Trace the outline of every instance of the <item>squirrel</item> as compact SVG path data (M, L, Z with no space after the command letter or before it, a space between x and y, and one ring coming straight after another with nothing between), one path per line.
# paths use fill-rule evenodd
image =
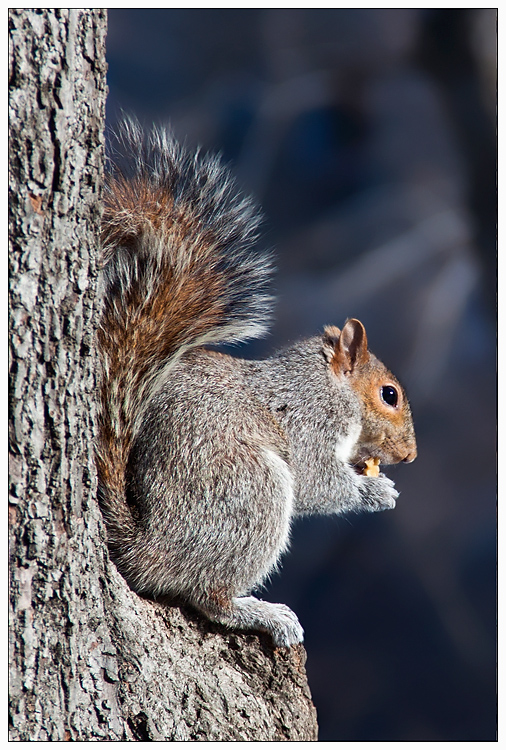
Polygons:
M398 494L392 481L377 470L367 477L366 466L414 461L417 450L410 407L403 386L369 350L364 325L350 318L341 329L332 326L261 361L244 360L224 353L211 346L241 342L266 333L273 301L267 289L273 269L271 257L255 250L261 220L251 200L242 196L220 157L191 153L164 129L156 128L146 136L137 122L125 121L116 134L117 143L127 156L125 165L113 164L106 179L102 233L103 307L97 335L101 367L97 456L100 504L106 524L111 558L132 589L143 596L180 600L228 628L268 632L276 647L288 647L303 640L303 630L296 616L287 606L260 600L251 594L276 570L288 544L293 518L306 514L337 514L394 508Z

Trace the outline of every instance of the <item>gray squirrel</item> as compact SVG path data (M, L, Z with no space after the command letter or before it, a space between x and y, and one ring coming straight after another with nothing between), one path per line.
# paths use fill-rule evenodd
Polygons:
M263 335L270 318L272 302L267 289L271 273L271 258L254 251L260 220L250 200L243 198L218 158L190 153L162 129L155 129L146 137L138 124L127 120L121 127L117 147L127 155L126 167L112 166L105 188L103 227L103 278L104 304L97 338L102 369L99 397L99 435L97 447L99 494L112 558L133 591L154 598L166 596L184 601L211 619L228 627L269 632L277 648L303 641L303 631L295 614L285 605L263 601L251 595L277 567L288 545L291 525L295 516L393 509L398 494L392 481L379 471L378 465L413 461L417 452L410 407L401 384L368 349L365 327L355 318L287 348L263 361L243 360L205 347L243 341Z

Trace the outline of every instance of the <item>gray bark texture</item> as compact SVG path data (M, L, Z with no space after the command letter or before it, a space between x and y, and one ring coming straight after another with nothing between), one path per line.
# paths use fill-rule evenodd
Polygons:
M138 598L128 587L108 558L105 533L96 499L96 480L93 456L95 371L94 327L97 315L97 263L103 154L106 13L99 9L11 9L9 14L10 68L10 555L10 740L316 740L316 717L304 671L305 649L274 650L268 636L233 633L189 611Z

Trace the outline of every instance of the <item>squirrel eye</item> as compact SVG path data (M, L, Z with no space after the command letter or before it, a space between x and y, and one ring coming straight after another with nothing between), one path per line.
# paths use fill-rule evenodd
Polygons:
M380 390L382 400L388 405L394 407L398 404L398 395L397 391L394 387L390 386L382 386Z

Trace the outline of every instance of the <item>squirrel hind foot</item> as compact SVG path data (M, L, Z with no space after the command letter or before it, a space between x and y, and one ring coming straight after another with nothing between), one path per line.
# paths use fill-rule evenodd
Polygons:
M255 630L265 632L271 636L276 647L288 647L303 642L304 631L293 611L285 605L263 601L251 596L236 597L228 601L227 606L219 609L214 605L210 611L200 606L199 608L212 620L231 628L242 630Z

